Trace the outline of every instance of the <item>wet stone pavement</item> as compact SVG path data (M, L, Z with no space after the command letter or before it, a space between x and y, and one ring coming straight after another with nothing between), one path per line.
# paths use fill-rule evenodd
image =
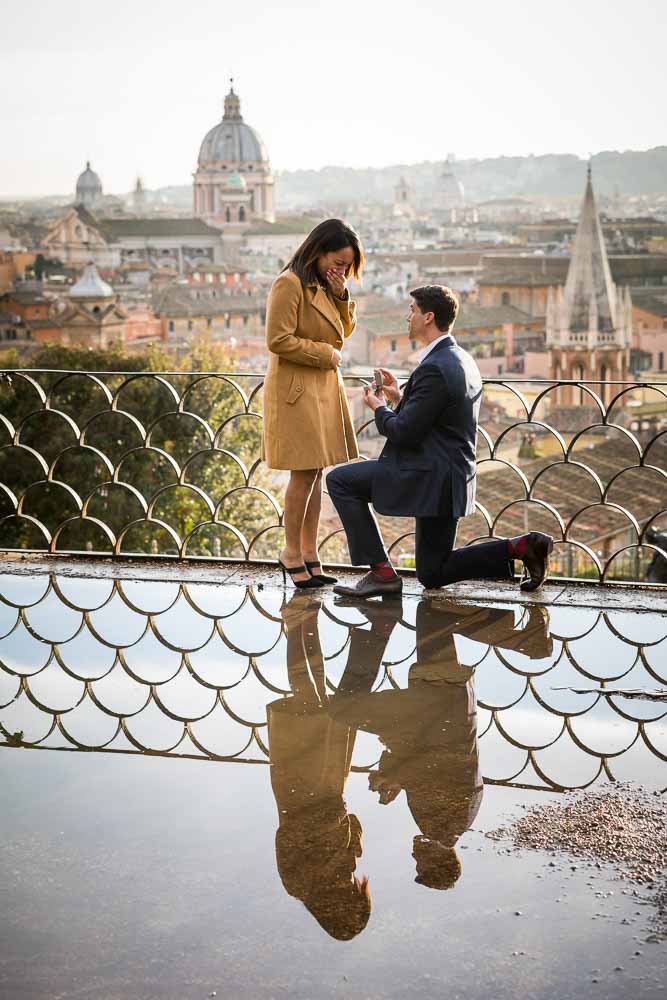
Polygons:
M471 587L423 595L412 582L401 599L346 605L327 590L300 593L277 585L275 574L229 570L217 581L208 569L8 560L0 577L0 887L0 997L24 1000L193 1000L197 998L480 998L659 997L665 989L664 811L667 747L667 602L630 591L552 587L536 600L523 600L515 589Z

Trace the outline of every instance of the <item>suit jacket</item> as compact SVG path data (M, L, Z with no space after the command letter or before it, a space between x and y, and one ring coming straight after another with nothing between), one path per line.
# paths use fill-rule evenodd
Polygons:
M456 518L472 514L475 510L477 429L482 390L482 379L475 361L450 335L438 344L411 375L404 389L402 399L395 411L383 406L375 411L376 428L387 440L379 458L374 482L372 501L377 512L385 515L427 517L442 516Z

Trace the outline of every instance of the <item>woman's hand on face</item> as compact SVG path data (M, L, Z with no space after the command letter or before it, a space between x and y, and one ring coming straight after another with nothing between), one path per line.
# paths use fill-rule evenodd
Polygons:
M326 273L326 281L334 296L338 298L344 298L346 291L346 281L345 276L333 268L329 268Z
M333 370L337 370L341 364L342 360L342 356L340 352L336 349L332 349L332 355L330 365Z

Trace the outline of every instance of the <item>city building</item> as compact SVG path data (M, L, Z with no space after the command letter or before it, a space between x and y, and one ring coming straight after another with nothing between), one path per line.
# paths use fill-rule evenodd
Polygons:
M87 161L85 169L79 176L76 185L75 204L80 205L91 211L101 207L103 200L103 192L101 180L96 172L92 170L90 161Z
M637 373L656 375L664 379L667 373L667 286L657 286L633 290L632 297L633 329L632 348L632 370Z
M409 220L415 217L414 199L413 192L411 187L402 175L394 188L394 194L393 213L394 217L407 217Z
M267 150L257 131L243 120L239 97L232 86L224 101L223 118L204 136L199 153L197 168L193 176L193 214L208 224L226 230L230 227L240 227L258 220L274 222L274 181Z
M117 297L110 285L101 279L94 263L89 263L76 283L70 288L67 296L59 300L51 313L53 322L59 327L59 335L52 331L51 336L36 335L34 339L55 340L65 346L82 346L96 348L106 348L116 344L124 344L127 313L118 303Z
M546 344L550 351L551 377L555 379L594 380L623 380L628 376L632 333L632 303L628 287L621 289L613 282L594 194L589 165L585 192L565 285L548 291L546 319ZM562 390L561 402L568 405L584 402L581 390L568 387ZM600 385L599 390L604 399L606 387Z
M512 305L535 316L545 316L549 289L566 283L571 258L565 254L546 254L518 248L517 249L484 254L481 258L481 272L478 277L478 303L486 308L501 305ZM623 254L607 256L612 279L616 285L628 285L633 289L648 286L667 285L667 254L646 254Z
M454 169L455 156L450 153L444 165L438 184L434 201L434 214L439 215L448 222L456 222L465 205L465 193L463 185L456 176Z
M236 274L236 280L231 283L184 281L154 287L151 301L152 311L160 320L163 340L170 346L188 348L198 337L207 336L212 340L226 343L234 353L239 364L265 366L268 359L264 331L266 297L264 289L258 294L248 287L245 275Z
M43 252L58 259L67 266L80 266L92 260L98 268L113 270L133 262L146 263L151 269L170 268L182 274L186 267L202 263L220 263L222 259L222 241L220 232L199 219L138 218L112 219L98 219L82 206L76 205L68 209L66 214L52 223L41 245Z
M146 211L146 194L142 179L138 176L137 178L134 191L132 197L132 202L134 213L140 217L145 215Z

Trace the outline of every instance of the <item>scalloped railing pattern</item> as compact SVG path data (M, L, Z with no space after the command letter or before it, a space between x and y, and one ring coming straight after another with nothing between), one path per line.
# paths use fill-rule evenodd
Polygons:
M6 574L0 578L0 746L189 757L203 760L268 763L267 705L294 693L287 633L307 620L308 641L321 651L323 698L335 696L349 662L354 634L368 644L369 620L356 609L336 606L332 593L318 599L270 588L149 580ZM463 605L421 598L429 614L420 619L419 602L412 597L389 613L390 639L381 641L372 691L407 688L418 648L430 648L436 670L444 663L442 632L434 632L443 610L458 623L448 628L456 643L455 667L473 671L482 772L486 782L556 790L588 786L602 778L643 779L647 773L657 774L667 759L666 701L667 621L666 615L562 606ZM356 744L353 767L363 771L375 766L382 749L378 739L367 734ZM628 690L663 692L663 698L626 697ZM376 637L389 624L386 617L370 626ZM474 629L465 625L473 613Z
M283 518L280 498L286 479L269 472L260 460L262 374L243 373L147 372L111 373L4 370L0 382L0 551L95 552L259 561L276 551ZM555 537L554 574L603 582L613 579L644 581L650 560L664 556L667 525L667 384L647 383L512 382L487 379L478 449L479 478L477 516L464 522L461 543L533 529L549 530ZM322 551L331 562L345 562L340 525L326 525ZM411 536L404 523L384 526L390 551L410 554ZM356 427L364 448L371 423L365 410ZM347 389L358 396L365 379L350 376ZM564 407L559 402L564 392L578 395L579 405ZM645 422L640 411L647 394L654 407Z

